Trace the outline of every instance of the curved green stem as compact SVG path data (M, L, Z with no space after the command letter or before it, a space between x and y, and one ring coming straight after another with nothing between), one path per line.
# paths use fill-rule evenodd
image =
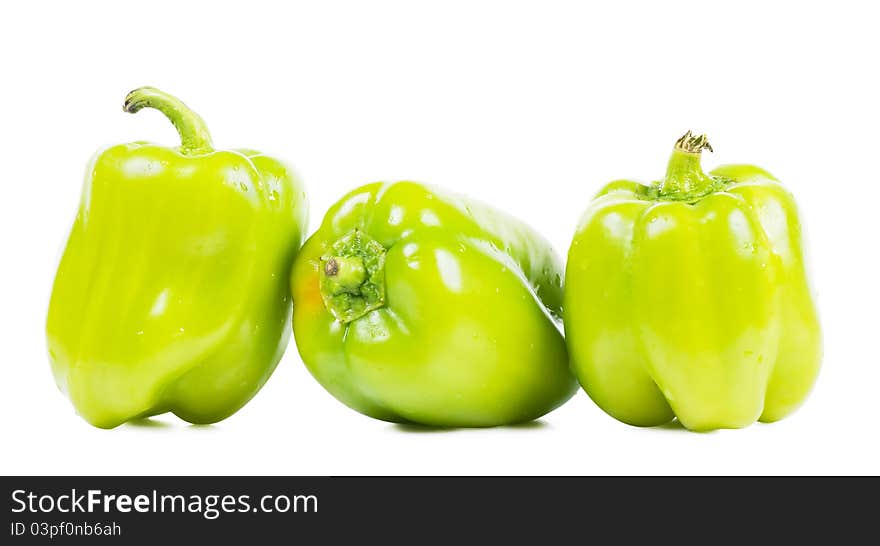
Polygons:
M175 97L152 87L146 86L131 91L126 97L123 107L123 111L134 114L145 107L157 109L165 115L173 124L181 138L181 152L188 154L196 154L207 153L213 150L212 140L206 125L200 116Z
M705 135L695 135L689 130L676 143L669 161L665 178L656 184L659 196L665 199L674 200L687 200L696 199L711 193L717 184L713 178L703 172L701 165L701 152L705 149L713 151Z

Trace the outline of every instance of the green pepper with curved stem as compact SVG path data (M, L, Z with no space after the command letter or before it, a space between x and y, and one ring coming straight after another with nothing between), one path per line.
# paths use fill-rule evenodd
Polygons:
M153 107L169 118L179 133L182 145L172 148L141 142L113 146L96 154L89 166L80 206L55 278L46 327L52 369L58 386L68 394L79 414L96 427L110 428L136 418L171 412L192 423L213 423L233 414L255 395L271 374L288 343L291 306L286 280L306 226L307 200L301 184L285 163L252 150L215 151L203 120L176 98L148 86L128 94L123 109L130 113Z
M523 223L481 204L413 182L368 184L349 193L328 211L320 228L305 244L294 265L291 279L294 304L293 326L299 352L310 372L332 395L355 410L378 419L450 427L483 427L535 420L568 400L578 386L569 370L565 344L558 325L562 295L562 265L547 242Z
M665 178L648 186L625 180L609 183L598 195L582 217L570 249L566 275L565 328L573 369L587 393L605 412L626 423L642 426L660 425L676 418L690 430L744 427L758 419L767 423L784 418L802 403L815 381L821 361L821 334L806 275L798 215L792 195L766 171L751 165L727 165L705 174L700 167L701 151L710 148L706 138L688 133L676 143Z

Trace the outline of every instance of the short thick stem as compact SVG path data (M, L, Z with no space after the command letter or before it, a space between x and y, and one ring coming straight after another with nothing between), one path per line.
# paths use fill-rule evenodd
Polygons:
M385 302L384 262L386 250L381 244L359 230L355 230L332 243L329 253L321 258L319 289L326 308L340 322L347 323L383 306Z
M673 200L687 200L701 197L711 192L715 186L715 182L711 177L704 173L701 167L701 152L705 149L713 151L705 135L694 135L689 131L677 141L669 161L665 178L657 184L658 193L663 198Z
M359 289L366 279L367 275L362 258L354 257L333 256L324 261L323 273L329 283L333 283L334 291L355 290Z
M142 87L130 92L125 99L123 110L129 113L135 113L146 107L156 109L163 113L173 124L181 138L181 151L186 154L198 154L207 153L213 150L212 140L206 125L200 116L175 97L152 87Z

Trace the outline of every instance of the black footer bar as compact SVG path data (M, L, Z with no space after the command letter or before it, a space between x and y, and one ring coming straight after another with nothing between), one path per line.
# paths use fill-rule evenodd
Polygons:
M293 543L302 539L303 544L335 544L357 539L359 544L423 544L446 540L465 545L484 540L544 544L567 537L599 544L626 544L643 538L663 544L688 542L711 544L737 539L766 544L774 536L789 544L798 539L877 543L878 528L877 478L831 478L487 477L2 477L2 493L5 497L4 524L0 531L0 544L36 543L129 544L214 540L222 544Z

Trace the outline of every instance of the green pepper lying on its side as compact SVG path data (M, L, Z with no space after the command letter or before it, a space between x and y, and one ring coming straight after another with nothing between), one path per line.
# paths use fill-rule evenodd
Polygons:
M665 178L648 187L631 181L612 182L599 193L581 220L570 249L566 275L565 330L574 371L591 398L609 414L627 423L644 426L659 425L677 417L685 427L695 430L744 427L758 419L769 422L781 419L796 409L806 397L818 373L821 356L821 337L816 311L809 291L801 246L801 230L793 198L768 172L748 165L723 166L705 175L700 166L701 150L710 149L705 137L687 134L676 143Z
M227 417L244 405L266 383L288 342L291 303L286 279L306 226L307 205L302 186L284 163L251 150L214 151L205 123L179 100L150 87L130 92L123 107L132 114L145 107L158 109L172 121L183 139L180 147L168 148L142 142L113 146L96 155L89 168L80 207L56 275L47 321L47 337L52 368L58 386L69 395L78 412L93 425L108 429L135 418L171 412L192 423L211 423Z
M562 292L562 266L548 244L527 226L486 206L412 182L363 185L331 207L318 231L307 241L295 263L292 278L295 335L300 355L314 377L335 397L357 411L378 419L438 426L491 426L527 421L542 416L570 398L577 386L569 370L565 344L558 325Z

